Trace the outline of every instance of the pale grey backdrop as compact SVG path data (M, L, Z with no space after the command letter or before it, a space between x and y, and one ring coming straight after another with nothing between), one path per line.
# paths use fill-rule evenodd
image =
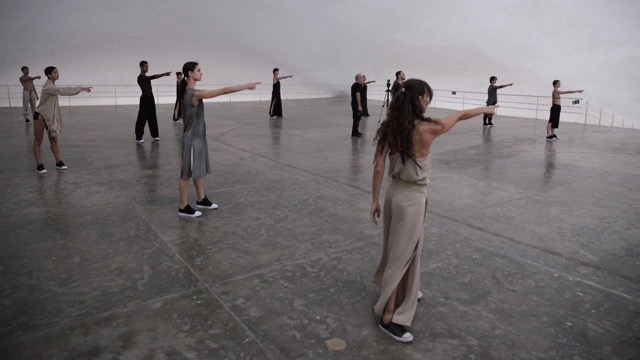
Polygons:
M61 72L60 84L135 84L140 59L149 60L151 73L179 70L186 60L198 60L202 65L206 83L269 82L272 68L276 66L296 76L289 83L337 85L336 91L346 91L358 71L382 83L400 68L410 77L423 78L436 88L481 91L486 90L489 75L497 75L500 82L516 82L516 87L502 90L507 93L550 95L552 79L562 79L564 89L586 88L585 98L632 120L640 120L640 110L636 110L640 97L636 88L640 81L639 1L629 0L574 0L552 1L530 0L440 1L406 0L319 1L297 0L171 1L26 0L0 2L1 57L0 66L0 84L17 84L21 65L30 65L33 74L41 74L46 65L57 65ZM173 79L165 78L158 82L170 84Z

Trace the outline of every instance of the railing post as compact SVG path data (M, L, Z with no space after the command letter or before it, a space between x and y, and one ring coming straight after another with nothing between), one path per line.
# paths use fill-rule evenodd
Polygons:
M614 125L615 115L612 111L612 116L611 127L615 126Z
M117 105L117 85L114 85L114 104L117 108L118 103Z
M462 110L466 109L465 108L465 92L463 92L462 95Z
M585 103L585 115L584 120L585 118L584 122L585 126L587 124L587 120L588 110L589 103L587 100Z
M538 117L539 101L540 97L538 96L536 96L536 105L535 118L537 121Z
M11 114L12 107L10 93L10 88L8 84L7 87L7 92L9 108L10 114Z
M602 125L601 124L602 116L602 107L600 107L599 117L598 126Z

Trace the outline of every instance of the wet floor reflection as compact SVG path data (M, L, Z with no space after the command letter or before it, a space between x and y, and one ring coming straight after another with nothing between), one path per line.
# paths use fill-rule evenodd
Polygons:
M545 150L544 152L545 156L545 160L544 185L547 185L552 177L556 166L556 151L552 142L547 141L545 144Z

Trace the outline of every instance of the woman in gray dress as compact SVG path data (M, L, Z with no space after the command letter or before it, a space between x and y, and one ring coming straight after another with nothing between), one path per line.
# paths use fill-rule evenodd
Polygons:
M433 91L427 83L418 79L410 79L402 83L401 88L394 94L386 120L380 126L375 136L376 148L372 186L372 204L370 212L371 221L375 224L383 211L383 252L373 282L380 287L380 296L374 307L375 314L380 317L379 327L383 332L399 342L411 342L414 336L406 329L411 326L417 304L417 299L422 296L419 290L421 249L423 242L424 222L427 206L427 185L429 181L430 163L430 148L436 138L450 130L457 122L485 114L494 115L495 105L456 112L442 119L433 119L423 116L433 96ZM389 161L389 175L392 180L386 191L383 210L379 204L379 196L387 157Z
M182 164L179 185L179 207L178 212L179 216L196 217L201 216L202 212L194 210L188 203L188 196L189 178L192 178L196 191L197 196L196 207L206 209L216 209L218 206L210 201L204 193L203 178L211 172L210 167L206 135L206 125L204 119L204 108L203 99L207 99L244 90L254 90L259 83L250 83L211 90L195 89L196 82L202 80L203 73L198 63L194 62L186 62L183 67L183 73L187 81L182 83L184 96L183 101L183 115L184 129L182 143Z

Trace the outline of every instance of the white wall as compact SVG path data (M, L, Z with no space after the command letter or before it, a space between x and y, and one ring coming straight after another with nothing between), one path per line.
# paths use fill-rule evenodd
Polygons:
M336 90L347 91L357 71L382 83L400 69L410 77L423 78L436 88L485 91L491 74L499 77L498 82L516 82L515 86L501 91L507 93L550 95L552 79L561 79L565 90L585 88L584 97L629 119L640 119L638 84L640 80L640 2L633 0L486 0L482 1L368 0L235 0L231 1L193 0L178 1L130 0L13 0L0 3L0 29L2 49L0 53L0 84L17 84L21 65L29 65L33 74L41 74L45 66L56 65L61 73L60 84L104 85L109 84L135 84L140 59L149 60L151 73L180 70L186 60L199 60L204 72L204 83L270 82L271 68L278 66L283 74L294 73L291 83L340 85ZM171 84L173 77L155 81Z

